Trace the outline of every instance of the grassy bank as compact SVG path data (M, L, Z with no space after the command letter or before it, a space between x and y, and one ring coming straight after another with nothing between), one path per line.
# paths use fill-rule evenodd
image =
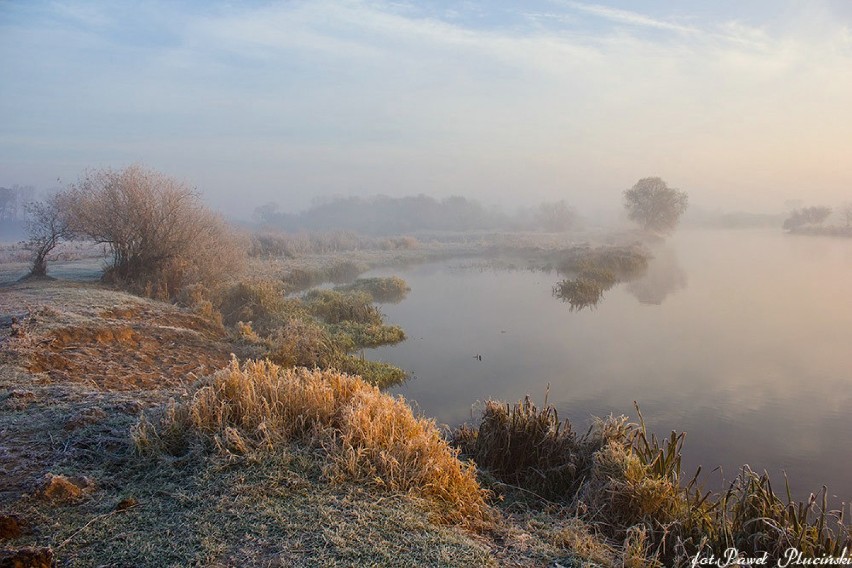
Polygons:
M396 301L408 291L400 279L364 279L298 295L271 269L212 289L199 286L183 290L179 306L126 294L99 284L41 280L19 282L0 291L0 448L4 457L0 501L0 557L30 547L68 566L374 565L379 566L688 566L696 554L719 556L728 547L776 558L791 546L811 557L838 553L852 542L847 517L828 509L825 490L804 503L794 503L780 486L746 468L720 494L701 492L700 477L680 470L683 435L655 438L640 419L602 418L587 433L578 432L551 407L537 408L529 399L516 405L488 402L481 418L449 435L381 389L404 378L403 370L359 357L361 348L402 340L404 331L385 322L377 303ZM591 281L604 288L641 271L648 257L633 246L488 250L523 265L556 268L572 282Z

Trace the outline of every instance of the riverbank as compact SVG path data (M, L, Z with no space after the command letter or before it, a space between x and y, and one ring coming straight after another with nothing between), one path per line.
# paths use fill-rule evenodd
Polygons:
M190 400L198 378L228 364L229 353L242 348L224 333L187 310L91 284L31 280L5 289L0 297L0 313L17 315L0 328L0 446L4 454L4 474L0 497L3 555L28 548L48 550L63 565L206 566L253 565L397 565L401 566L540 565L576 554L571 542L582 542L597 554L609 553L605 545L598 550L585 526L570 518L549 518L546 512L487 505L487 516L447 516L448 502L363 479L348 479L328 474L329 458L320 446L297 439L282 443L270 451L218 451L189 455L143 456L133 439L142 415L154 416L172 400Z
M298 264L248 278L215 291L198 289L181 298L184 307L134 296L94 283L28 279L0 290L0 440L6 472L0 494L4 546L10 551L35 547L69 565L382 565L648 566L686 564L697 554L716 554L729 545L776 554L795 544L806 554L830 553L849 540L849 525L838 524L818 498L798 506L778 497L766 478L744 470L727 492L706 496L680 470L682 435L657 441L643 426L618 419L600 421L590 435L580 436L549 407L488 405L481 420L449 436L412 414L409 405L370 386L392 384L356 351L370 344L398 340L404 332L386 324L371 301L404 296L407 287L397 279L375 279L298 296L287 295L286 278ZM565 249L524 246L470 249L496 264L523 259L524 268L557 268L603 284L601 272L583 263L591 247ZM245 361L267 358L284 367L338 368L347 364L368 382L331 371L298 371ZM617 253L611 272L623 264L620 248Z

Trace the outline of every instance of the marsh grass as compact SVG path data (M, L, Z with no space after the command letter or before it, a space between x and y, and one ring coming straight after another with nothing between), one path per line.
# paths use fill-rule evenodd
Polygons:
M360 378L332 371L282 368L268 361L248 361L241 366L235 361L200 384L187 401L166 406L156 417L142 417L131 433L137 452L146 455L182 455L195 451L245 455L255 452L270 452L294 440L322 450L328 459L323 475L332 480L356 480L397 491L410 491L440 504L444 520L465 523L478 522L486 517L485 492L478 486L474 466L462 463L431 420L415 417L404 400L383 393Z
M400 342L406 338L401 327L384 325L382 315L369 294L359 291L314 290L302 297L287 296L285 286L278 281L266 279L252 279L234 283L220 292L217 302L222 314L221 320L231 329L231 336L240 349L241 356L268 358L277 364L287 367L301 366L334 369L361 375L370 383L385 387L405 381L406 373L394 366L357 357L354 353L361 349Z
M704 492L699 485L699 471L685 479L680 466L685 435L674 432L661 439L649 433L638 407L639 424L628 423L624 417L597 421L584 436L576 436L568 420L560 422L554 406L537 409L528 398L513 406L491 401L486 404L481 422L476 429L466 425L454 432L453 443L489 475L545 504L551 501L562 503L569 512L597 529L612 546L621 542L621 558L643 559L651 565L687 565L697 553L721 555L732 546L745 554L759 556L765 552L773 559L780 559L793 547L808 558L839 554L852 545L852 529L842 511L828 511L826 488L804 502L795 502L787 489L786 500L774 491L766 474L759 475L745 466L726 491L720 493Z
M331 290L312 290L306 294L304 298L306 306L311 314L329 324L339 324L343 322L370 325L381 325L383 319L380 310L372 304L373 298L367 292L355 291L344 292Z
M329 282L336 284L344 284L352 281L370 268L367 264L348 260L337 260L329 264L314 266L307 264L290 269L281 279L289 291L301 291Z
M355 280L353 283L335 288L339 291L344 292L354 291L367 293L371 296L373 301L381 303L397 303L403 300L410 290L404 279L395 276L390 277L360 278Z

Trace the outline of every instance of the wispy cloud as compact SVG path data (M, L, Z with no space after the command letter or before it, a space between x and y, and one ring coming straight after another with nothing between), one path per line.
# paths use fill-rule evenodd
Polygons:
M571 1L565 1L564 5L575 10L589 14L614 22L625 24L632 26L644 27L686 33L694 33L698 31L697 28L650 17L637 12L614 8L608 6L597 4L593 4Z
M264 201L274 197L291 207L312 192L464 193L488 199L518 200L562 196L583 204L602 203L641 175L661 175L694 193L733 202L773 203L807 185L834 197L852 185L852 174L839 167L852 152L851 61L849 29L827 18L813 19L804 28L791 16L785 28L749 22L654 16L590 3L531 2L528 12L493 12L483 3L448 16L443 8L426 4L321 0L222 7L198 13L169 4L139 12L132 30L120 27L127 14L111 5L93 5L94 12L73 17L46 4L0 24L0 73L10 93L0 101L0 172L70 178L85 166L141 160L193 180L225 204L234 186L251 186ZM14 178L0 183L38 183L37 179Z

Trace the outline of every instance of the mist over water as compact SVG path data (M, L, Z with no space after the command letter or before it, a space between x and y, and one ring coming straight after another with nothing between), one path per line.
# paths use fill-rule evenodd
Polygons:
M704 484L718 489L721 478L732 479L743 464L770 472L778 490L784 491L782 472L786 470L795 496L801 498L827 484L830 496L852 501L852 437L848 436L852 391L852 309L848 295L852 278L852 242L842 239L787 236L776 230L708 231L684 230L653 250L655 257L643 278L614 286L594 309L571 310L551 294L558 274L523 270L496 270L460 260L373 272L370 276L396 274L406 279L412 290L402 303L382 306L390 323L402 325L410 338L402 344L373 350L367 355L407 368L415 377L397 390L425 414L451 426L478 416L477 400L495 399L514 402L529 393L540 405L549 385L549 400L582 431L594 415L627 414L636 419L632 401L638 401L650 429L663 436L673 429L687 432L683 467L688 475L701 464Z

